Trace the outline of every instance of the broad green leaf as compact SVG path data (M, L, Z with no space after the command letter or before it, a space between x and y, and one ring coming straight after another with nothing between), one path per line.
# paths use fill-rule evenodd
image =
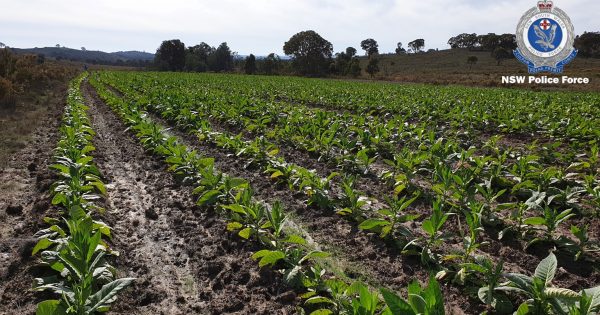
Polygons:
M211 190L203 193L197 202L197 205L202 206L211 205L215 203L218 199L219 195L220 197L221 192L217 190Z
M382 287L381 293L385 301L387 306L391 312L391 314L407 314L405 315L417 314L413 310L411 306L405 300L398 296L394 293Z
M552 288L547 288L544 290L544 294L548 297L552 298L565 299L578 300L580 296L580 294L574 291L564 288L558 288L550 287Z
M546 224L546 220L544 218L540 217L530 217L532 218L528 218L523 221L525 225L526 224L529 225L533 225L537 226L544 225Z
M243 229L237 234L241 237L245 239L249 239L251 235L252 231L253 230L249 227Z
M108 306L116 300L116 296L120 291L124 289L132 283L136 279L132 278L122 278L114 281L103 286L99 291L92 295L89 299L90 302L89 313L94 313L97 309Z
M557 261L556 256L551 252L550 255L541 261L535 270L534 277L538 278L543 281L546 285L550 284L553 279L554 278L557 266Z
M61 303L61 301L57 300L46 300L42 302L40 302L37 306L36 315L63 315L67 313L67 309L66 306Z
M280 171L278 170L276 171L272 174L271 174L270 178L273 179L275 179L279 177L285 175Z
M241 229L244 226L241 223L237 222L231 222L227 224L227 230L229 231L233 231Z
M32 251L32 256L37 254L40 250L44 250L53 245L54 243L50 240L46 238L39 240L37 244L35 246Z
M253 255L251 258L256 259L260 258L259 265L259 267L263 267L267 265L273 265L283 258L285 258L285 254L283 252L279 251L261 250Z
M391 224L387 221L382 219L370 219L366 220L359 225L359 228L363 230L369 230L373 229L377 227L388 225Z
M513 314L516 315L530 315L529 307L527 303L522 303L519 307L517 311Z
M296 235L288 235L283 241L283 242L288 243L301 245L305 245L307 242L303 237Z

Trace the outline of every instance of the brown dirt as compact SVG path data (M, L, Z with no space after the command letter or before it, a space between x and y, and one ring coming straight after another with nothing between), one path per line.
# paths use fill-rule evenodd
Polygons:
M27 115L21 116L22 124L28 124L33 131L31 135L21 135L28 139L23 148L8 158L5 166L0 172L0 314L30 314L34 311L36 303L43 298L44 294L35 294L30 290L33 278L44 274L44 270L36 266L36 259L31 257L31 251L36 242L32 237L43 225L42 218L52 212L48 190L53 180L53 174L48 170L48 166L51 161L53 150L58 140L58 127L60 123L65 97L64 91L53 95L49 101L52 105L44 109L36 109L44 114L34 115L36 120L29 120L31 116Z
M126 291L119 299L113 310L114 314L220 314L225 313L244 314L293 313L295 298L288 299L290 289L285 286L276 274L267 270L259 270L257 263L250 259L254 247L227 233L224 222L213 213L208 213L194 206L190 188L181 186L164 170L166 164L155 158L150 158L117 117L103 102L99 101L92 88L86 84L85 95L91 105L90 114L97 134L94 143L97 148L96 160L106 179L108 190L106 221L114 227L115 247L122 253L116 262L122 276L137 277L134 288Z

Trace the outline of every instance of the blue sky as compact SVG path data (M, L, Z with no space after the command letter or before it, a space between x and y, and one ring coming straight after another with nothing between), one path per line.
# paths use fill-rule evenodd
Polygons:
M59 45L75 48L85 47L89 50L115 51L122 50L141 50L154 52L162 40L177 38L191 46L203 41L215 46L225 40L234 51L244 54L266 55L271 52L282 54L283 43L298 31L313 29L333 43L336 52L351 46L358 48L361 40L371 37L379 42L381 52L392 52L399 41L405 44L417 38L425 38L426 48L446 49L448 37L464 32L489 33L514 33L517 22L526 10L536 5L535 0L373 0L173 0L164 1L102 0L89 1L61 0L0 0L0 42L13 47L39 47ZM558 0L554 3L569 14L578 33L585 31L600 31L600 0Z

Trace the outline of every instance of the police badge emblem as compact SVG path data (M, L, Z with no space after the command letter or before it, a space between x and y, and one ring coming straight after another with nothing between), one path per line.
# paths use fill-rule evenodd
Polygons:
M565 12L554 6L553 2L548 0L538 1L537 6L527 11L522 17L517 27L516 38L518 47L514 52L515 57L521 62L528 66L528 70L532 74L541 72L562 73L563 67L574 59L577 53L573 46L575 38L574 35L574 28L569 18Z

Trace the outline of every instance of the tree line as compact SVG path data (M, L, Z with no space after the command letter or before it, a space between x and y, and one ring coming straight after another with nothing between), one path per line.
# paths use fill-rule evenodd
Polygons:
M209 71L218 72L240 70L247 74L296 74L304 76L321 76L334 75L359 77L363 71L356 48L348 47L343 51L334 54L333 44L313 30L306 30L293 35L283 46L283 50L286 55L291 57L291 61L283 60L273 53L264 58L258 58L252 54L243 59L237 57L236 53L232 52L225 42L215 48L203 42L198 45L187 47L179 40L169 40L162 43L155 54L154 67L159 70L201 72ZM468 49L474 51L489 51L500 65L503 60L514 58L513 51L517 46L515 34L500 34L490 33L483 35L464 33L450 38L447 43L453 49ZM600 57L600 33L586 33L576 37L575 44L576 48L580 50L580 55L586 57ZM364 71L373 77L379 71L379 46L375 39L369 38L360 42L360 46L368 60ZM417 54L425 51L425 39L415 39L407 44L405 49L402 42L397 43L395 54ZM474 57L467 62L471 65L477 62Z

